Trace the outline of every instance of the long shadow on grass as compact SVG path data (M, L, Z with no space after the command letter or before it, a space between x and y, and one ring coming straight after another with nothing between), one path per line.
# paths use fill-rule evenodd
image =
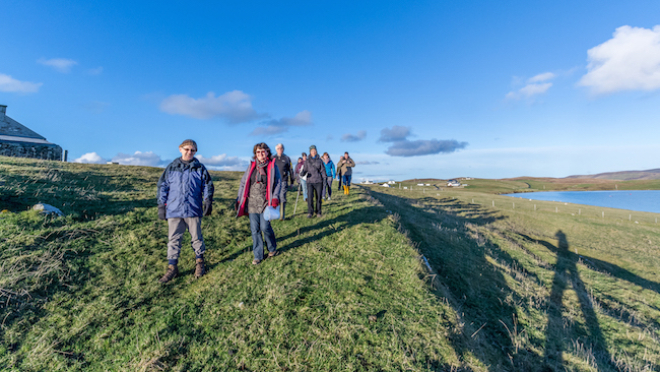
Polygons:
M627 281L631 283L660 294L660 284L641 277L617 265L591 257L580 255L579 257L583 260L584 264L595 271L605 272L614 277ZM549 251L558 252L558 248L551 244L543 240L535 239L523 234L519 234L521 237L530 242L539 244L545 246Z
M586 291L577 269L578 255L570 251L566 235L560 229L555 235L558 241L558 246L552 249L557 255L557 260L551 293L549 300L548 321L546 334L545 359L548 364L559 366L563 365L563 353L567 348L562 331L565 327L562 314L564 293L569 282L577 295L588 332L583 343L590 343L599 371L607 367L614 368L611 362L611 356L607 349L607 344L604 338L590 298Z
M496 245L469 233L468 225L484 226L505 218L474 204L470 204L447 198L441 199L431 198L409 199L371 190L371 194L393 212L399 214L401 224L437 273L440 281L446 288L449 302L468 326L463 332L470 333L451 337L455 351L462 357L472 354L496 370L512 370L530 371L543 370L543 357L532 350L521 349L514 341L516 327L524 327L516 317L520 310L527 310L528 302L509 287L501 269L491 262L495 260L501 265L520 268L525 267ZM542 345L542 340L530 340L536 344Z

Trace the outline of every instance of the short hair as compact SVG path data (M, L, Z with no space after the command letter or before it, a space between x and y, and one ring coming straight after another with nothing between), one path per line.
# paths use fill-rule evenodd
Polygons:
M195 141L191 139L185 139L179 146L179 148L181 148L187 145L188 146L193 146L197 151L197 145Z
M299 157L298 160L303 160L302 157Z
M282 143L278 143L276 146L276 150L278 147L281 147L283 151L284 149L284 145Z
M301 156L305 157L308 155L304 152L302 152Z
M348 151L344 151L346 152L343 154L349 155Z
M253 159L256 159L256 153L257 149L267 150L267 157L270 158L271 152L269 146L264 142L260 142L262 143L257 143L253 148L253 152L254 156Z
M326 152L324 152L322 156L323 157L328 156L328 158L330 158L329 154Z

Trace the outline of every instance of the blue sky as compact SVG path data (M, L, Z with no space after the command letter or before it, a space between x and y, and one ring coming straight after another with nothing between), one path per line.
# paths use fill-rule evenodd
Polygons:
M212 169L243 169L255 142L284 143L288 154L297 157L313 143L336 159L347 150L358 164L353 177L375 179L542 176L563 177L568 175L660 167L660 3L656 1L603 2L599 1L507 2L468 1L452 2L425 1L239 2L142 2L26 1L6 0L2 3L3 23L0 41L0 104L8 104L8 115L68 150L70 161L163 165L178 156L177 147L184 138L197 140L200 159Z

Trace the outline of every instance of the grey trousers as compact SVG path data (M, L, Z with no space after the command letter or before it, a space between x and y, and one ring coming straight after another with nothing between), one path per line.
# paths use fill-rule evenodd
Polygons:
M203 254L206 248L203 239L201 227L201 217L192 217L188 218L170 218L167 220L169 229L168 238L169 238L168 245L167 260L177 260L179 257L181 249L181 241L186 229L191 233L191 245L196 255L199 256Z

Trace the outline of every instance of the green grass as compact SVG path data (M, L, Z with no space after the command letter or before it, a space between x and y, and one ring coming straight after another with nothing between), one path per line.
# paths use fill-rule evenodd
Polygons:
M188 371L234 370L265 371L641 371L660 370L660 273L660 231L654 214L505 197L496 194L530 186L519 180L471 180L477 189L410 190L353 187L350 197L335 192L333 201L324 204L324 219L305 219L306 207L300 199L296 216L291 220L273 224L282 254L253 267L248 219L236 219L233 208L240 172L211 172L217 189L213 215L203 219L209 274L198 280L193 279L194 255L186 240L180 262L181 276L163 287L156 282L165 269L167 226L156 218L155 186L162 169L111 165L81 165L0 157L0 208L12 211L0 215L0 371L146 371L155 370ZM62 208L67 217L44 217L26 208L40 201ZM422 253L430 261L431 273L420 258ZM291 211L295 193L289 193Z
M248 219L235 219L233 208L239 173L212 172L217 191L213 215L203 219L209 274L198 280L193 280L194 254L185 241L180 262L181 276L163 287L156 279L165 272L167 224L156 219L155 184L162 169L118 166L94 166L2 158L1 207L14 211L0 216L0 332L0 369L16 371L107 371L163 370L188 371L232 370L332 371L341 370L389 371L408 370L485 370L484 365L466 349L457 314L435 291L414 247L397 229L393 216L358 191L349 196L339 195L324 206L325 218L308 220L301 200L294 220L273 223L282 254L253 267ZM59 206L69 215L62 218L46 218L24 209L36 200Z
M466 334L474 330L476 342L483 346L484 353L476 355L481 361L497 370L574 370L631 371L660 370L660 275L657 270L660 264L660 233L655 214L550 202L531 201L463 190L427 192L370 187L371 195L397 214L402 225L438 274L437 286L466 323Z

